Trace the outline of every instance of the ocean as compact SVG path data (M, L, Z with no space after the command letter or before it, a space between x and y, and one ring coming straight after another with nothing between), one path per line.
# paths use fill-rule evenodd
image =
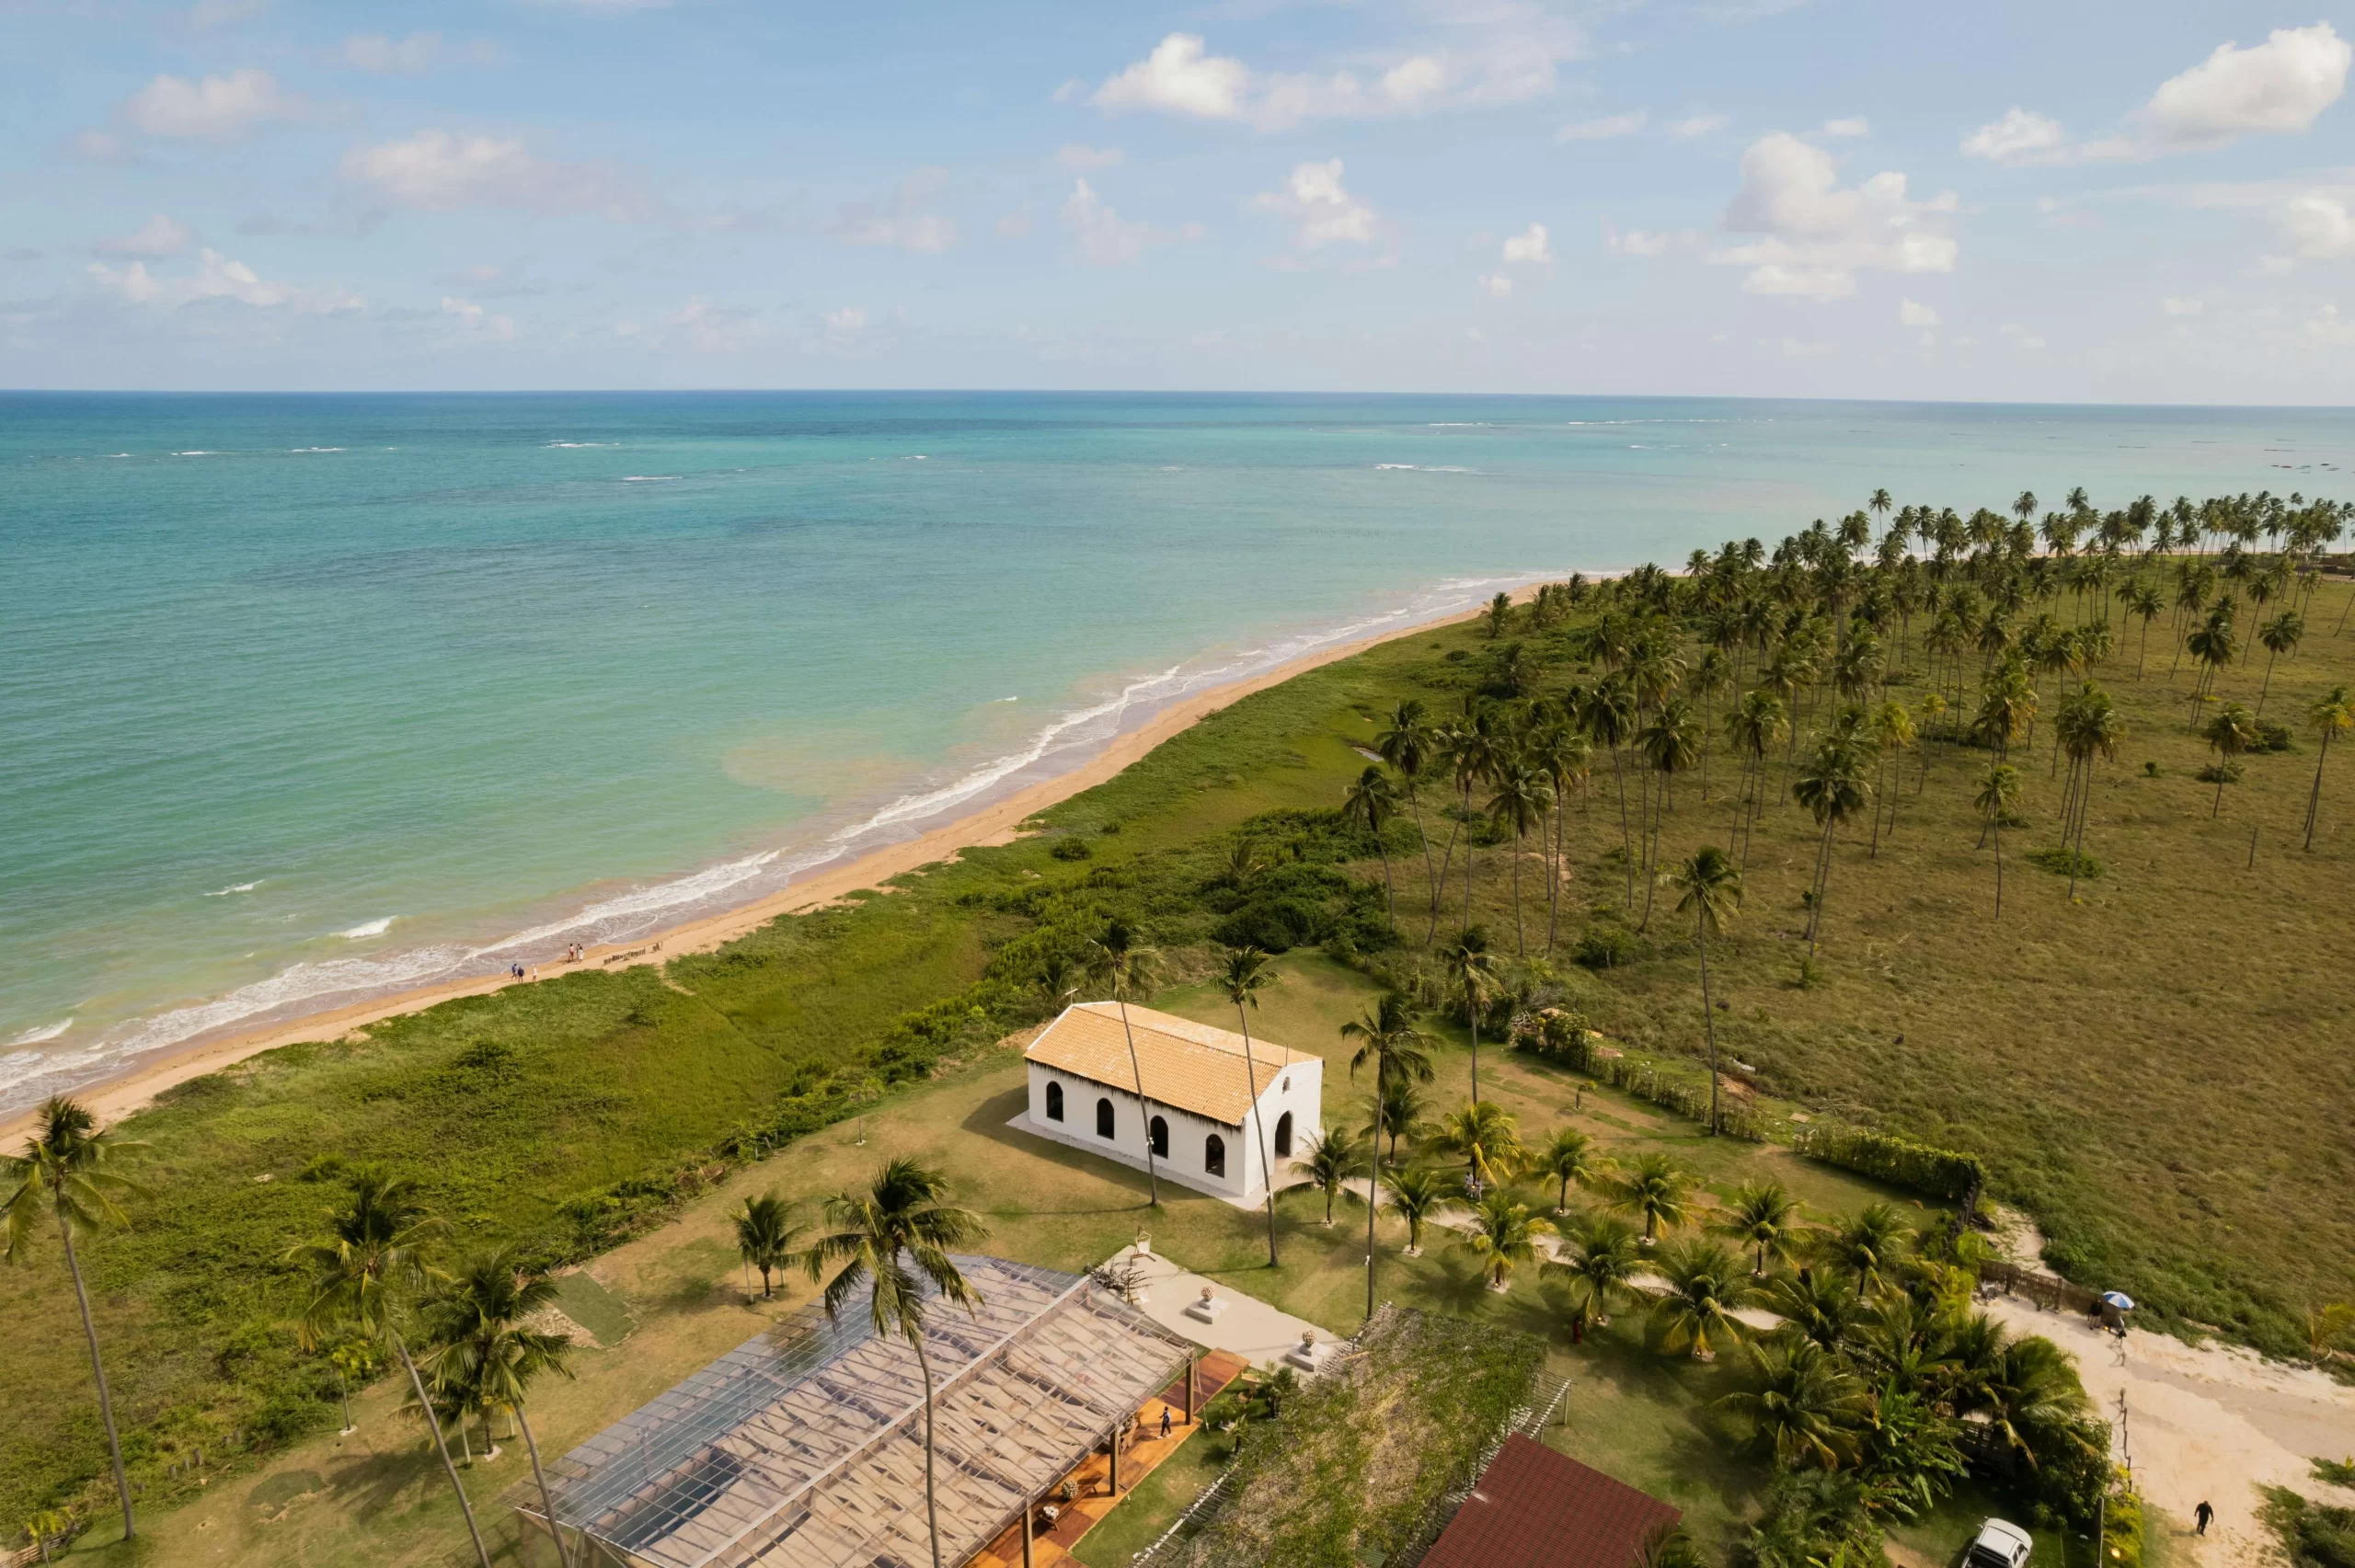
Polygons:
M566 943L624 940L771 892L805 869L941 822L1073 762L1176 698L1338 641L1468 607L1507 584L1616 568L1841 515L1884 485L1903 503L2005 507L2023 486L2052 498L2082 484L2098 505L2262 488L2344 495L2355 420L2339 411L2095 408L1514 397L746 393L738 395L0 395L0 1112L118 1071L137 1057L221 1032L557 954Z

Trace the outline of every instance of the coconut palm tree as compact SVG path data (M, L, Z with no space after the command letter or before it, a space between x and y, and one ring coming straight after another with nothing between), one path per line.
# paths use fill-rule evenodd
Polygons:
M1504 769L1498 774L1488 806L1492 826L1511 832L1514 846L1512 857L1512 895L1515 917L1517 954L1525 956L1526 947L1521 885L1522 847L1531 830L1542 827L1554 803L1554 787L1545 770L1525 764Z
M1745 868L1754 827L1762 809L1766 755L1775 744L1780 744L1791 732L1785 702L1773 692L1763 688L1746 693L1729 717L1729 742L1743 756L1743 780L1736 822L1742 835L1742 858Z
M2216 789L2211 818L2219 814L2223 785L2232 778L2233 759L2254 749L2262 742L2254 715L2240 704L2226 704L2206 725L2201 733L2220 760L2215 767Z
M1534 1161L1534 1169L1557 1183L1557 1203L1553 1212L1558 1217L1568 1213L1568 1196L1572 1185L1587 1188L1601 1179L1611 1164L1600 1153L1590 1136L1577 1128L1565 1127L1557 1130Z
M38 1229L53 1222L61 1239L88 1349L127 1540L135 1537L133 1511L108 1382L75 1240L128 1222L121 1200L143 1195L144 1190L117 1167L145 1146L98 1127L95 1116L76 1100L53 1095L35 1112L34 1128L20 1155L0 1158L0 1178L13 1181L13 1189L0 1209L0 1254L12 1264L24 1260Z
M1731 1314L1754 1299L1755 1289L1739 1261L1727 1248L1716 1242L1694 1240L1673 1244L1660 1254L1660 1270L1669 1288L1654 1300L1652 1310L1665 1350L1689 1349L1694 1358L1705 1361L1715 1359L1710 1338L1740 1340L1744 1326Z
M1870 797L1870 787L1864 779L1864 761L1867 748L1859 740L1836 734L1827 737L1816 749L1805 771L1794 783L1794 797L1813 815L1821 830L1808 929L1809 957L1817 951L1837 828L1865 807Z
M1566 721L1540 726L1531 738L1527 759L1545 772L1552 787L1552 841L1548 879L1548 911L1546 950L1550 955L1557 940L1560 888L1565 876L1565 824L1568 798L1573 790L1584 791L1591 771L1592 745L1588 738Z
M1390 727L1376 737L1374 750L1398 775L1399 788L1413 815L1426 864L1427 882L1431 910L1431 931L1435 933L1441 890L1441 879L1432 861L1430 841L1420 813L1419 795L1422 776L1438 754L1437 738L1422 702L1411 699L1397 704L1391 716Z
M1225 949L1223 967L1214 982L1235 1007L1246 1052L1247 1105L1256 1106L1261 1091L1248 1028L1248 1012L1258 1007L1258 993L1274 982L1277 977L1269 967L1268 955L1256 948L1246 946ZM1269 1267L1280 1266L1274 1202L1279 1184L1272 1164L1264 1119L1254 1114L1253 1120L1258 1128L1259 1148L1268 1190L1266 1206L1269 1247Z
M556 1281L524 1268L512 1246L478 1253L465 1260L426 1302L423 1314L435 1347L420 1362L434 1385L465 1390L486 1409L506 1409L524 1438L546 1522L555 1542L559 1564L569 1564L569 1558L524 1403L531 1385L545 1373L571 1378L566 1360L573 1347L569 1337L529 1327L530 1320L556 1302Z
M1374 1312L1375 1230L1384 1083L1394 1076L1407 1082L1430 1082L1436 1074L1430 1057L1430 1037L1415 1026L1413 1010L1404 996L1389 991L1360 1018L1342 1024L1341 1036L1358 1043L1350 1062L1351 1076L1370 1059L1376 1066L1374 1138L1369 1143L1368 1196L1367 1317Z
M864 1286L869 1289L868 1318L878 1338L898 1334L908 1342L916 1356L924 1384L926 1509L933 1568L942 1568L936 1507L933 1376L924 1338L929 1307L924 1287L928 1281L937 1298L976 1314L983 1300L959 1268L950 1252L982 1239L987 1230L977 1213L944 1204L949 1186L945 1174L904 1157L887 1162L864 1192L843 1190L826 1201L824 1217L833 1230L818 1237L803 1255L810 1278L817 1283L830 1266L839 1265L821 1297L830 1322Z
M1863 1208L1826 1234L1821 1244L1824 1256L1855 1278L1858 1299L1886 1287L1895 1276L1913 1231L1892 1205L1878 1201Z
M1384 1162L1387 1165L1397 1165L1399 1141L1419 1142L1430 1131L1423 1117L1428 1106L1425 1095L1411 1079L1401 1073L1385 1079L1379 1096L1368 1095L1368 1118L1361 1136L1384 1143Z
M2257 640L2268 649L2269 658L2261 686L2259 702L2255 711L2260 717L2269 689L2269 681L2275 661L2283 654L2294 654L2304 634L2304 620L2295 610L2285 610L2260 628Z
M1682 892L1676 912L1694 918L1698 952L1711 1082L1709 1131L1714 1135L1721 1126L1718 1060L1707 959L1709 937L1722 933L1722 926L1739 908L1742 891L1741 876L1728 855L1714 845L1705 845L1671 875L1671 884Z
M803 1228L791 1224L792 1205L774 1192L748 1199L732 1219L742 1262L760 1272L764 1299L772 1297L771 1276L788 1267Z
M1442 1172L1421 1165L1392 1170L1385 1182L1389 1196L1385 1205L1407 1225L1408 1238L1405 1251L1407 1256L1420 1256L1419 1240L1424 1224L1453 1197L1453 1185Z
M2319 798L2325 763L2332 738L2355 727L2355 696L2344 684L2334 688L2306 709L2306 727L2319 738L2317 763L2303 827L2305 850L2311 852L2318 820Z
M1040 957L1033 976L1034 983L1046 999L1051 1012L1058 1014L1069 1005L1084 979L1083 965L1066 949L1053 947Z
M1352 1141L1334 1129L1321 1135L1314 1135L1307 1140L1300 1163L1311 1182L1325 1196L1325 1226L1333 1225L1336 1198L1346 1196L1355 1201L1356 1196L1346 1185L1357 1161Z
M1799 1230L1798 1218L1802 1207L1779 1181L1754 1181L1737 1188L1732 1206L1717 1227L1741 1245L1754 1249L1753 1278L1763 1278L1768 1271L1768 1258L1782 1260L1791 1256Z
M1574 1333L1581 1333L1585 1325L1608 1326L1612 1305L1635 1299L1634 1276L1641 1271L1641 1256L1634 1230L1621 1220L1591 1216L1567 1230L1561 1258L1542 1265L1541 1273L1566 1280L1572 1307Z
M1636 698L1625 681L1614 676L1582 688L1577 694L1577 721L1594 744L1610 751L1614 768L1614 788L1623 827L1623 856L1626 873L1626 907L1632 911L1636 857L1626 792L1623 751L1637 727Z
M2003 884L2001 834L2003 823L2016 809L2020 789L2020 776L2016 769L2004 762L1992 763L1982 775L1973 805L1982 817L1982 831L1980 842L1984 845L1991 830L1994 838L1996 878L1995 918L2000 921Z
M1694 766L1700 753L1700 727L1690 703L1680 697L1671 697L1660 704L1652 721L1639 731L1636 741L1651 773L1660 779L1660 787L1651 805L1651 820L1643 853L1647 896L1638 930L1648 929L1657 882L1650 870L1658 864L1659 843L1675 775Z
M1692 1178L1665 1153L1649 1153L1621 1168L1603 1184L1613 1208L1637 1217L1642 1223L1641 1246L1654 1246L1660 1231L1683 1225L1690 1216Z
M1509 626L1512 606L1512 601L1510 592L1500 590L1487 604L1482 613L1482 618L1489 638L1494 640L1499 637Z
M1827 1471L1838 1468L1856 1457L1860 1430L1870 1421L1870 1401L1861 1380L1843 1366L1840 1357L1807 1338L1752 1346L1752 1369L1758 1387L1723 1396L1715 1404L1750 1424L1754 1442L1783 1470L1811 1464Z
M1396 894L1383 830L1396 813L1398 791L1382 767L1370 764L1346 795L1342 810L1343 820L1362 830L1373 840L1384 867L1389 924L1395 933L1396 926Z
M1135 930L1116 916L1088 945L1087 964L1092 972L1109 986L1117 1003L1132 1070L1132 1079L1142 1115L1149 1120L1151 1113L1142 1082L1141 1068L1125 1004L1132 994L1148 989L1157 953L1141 942ZM1150 1132L1144 1142L1151 1207L1158 1207L1157 1171Z
M1795 1272L1773 1276L1766 1284L1761 1304L1784 1321L1786 1333L1809 1339L1829 1352L1842 1349L1863 1308L1843 1281L1828 1271L1802 1268Z
M2066 755L2070 761L2069 784L2064 793L2062 838L2063 847L2072 851L2069 898L2074 900L2076 883L2085 862L2083 840L2089 811L2093 769L2097 758L2114 761L2127 726L2106 692L2088 681L2062 707L2054 721L2055 756Z
M488 1550L445 1440L408 1335L419 1299L440 1277L430 1263L431 1253L446 1234L446 1226L425 1209L413 1179L395 1176L376 1166L364 1166L348 1175L349 1203L328 1217L325 1240L291 1248L285 1259L308 1276L307 1296L297 1326L304 1347L313 1349L348 1331L390 1347L408 1375L416 1407L426 1423L465 1517L481 1568L490 1568Z
M1500 979L1496 958L1488 952L1486 928L1476 925L1466 928L1455 942L1442 949L1438 956L1442 973L1464 1001L1469 1021L1471 1035L1471 1096L1478 1100L1478 1036L1480 1016L1488 995Z
M2138 681L2142 679L2147 656L2147 643L2151 624L2165 609L2165 601L2156 585L2133 581L2123 589L2121 597L2127 612L2142 619L2142 628L2135 675Z
M1877 761L1876 790L1885 802L1890 832L1893 837L1898 795L1886 785L1886 771L1890 759L1897 759L1898 782L1901 784L1901 753L1915 744L1918 733L1913 713L1903 703L1892 698L1882 701L1871 710L1867 722L1874 744ZM1877 858L1882 812L1877 807L1873 816L1872 841L1868 858Z
M1529 1151L1520 1139L1516 1118L1495 1103L1470 1101L1442 1118L1425 1144L1428 1152L1464 1163L1467 1190L1478 1194L1490 1191L1513 1179L1529 1162Z
M1500 1294L1510 1289L1509 1278L1513 1267L1537 1259L1536 1238L1554 1230L1549 1220L1533 1215L1526 1206L1513 1199L1508 1192L1496 1190L1482 1197L1473 1209L1471 1229L1458 1234L1462 1245L1483 1261L1490 1290Z
M2201 668L2192 698L2195 718L2199 705L2212 692L2218 675L2232 663L2239 649L2232 599L2222 600L2210 612L2207 621L2186 639L2186 647Z

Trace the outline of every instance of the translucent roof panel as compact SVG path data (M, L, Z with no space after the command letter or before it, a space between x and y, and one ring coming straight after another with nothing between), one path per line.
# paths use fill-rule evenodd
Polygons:
M906 1340L875 1334L864 1291L831 1322L816 1304L729 1353L548 1466L557 1520L646 1568L854 1568L930 1562L924 1498L923 1369ZM971 1314L928 1293L925 1345L934 1384L938 1505L943 1561L961 1563L1182 1369L1194 1347L1080 1276L987 1257L959 1257L959 1267L982 1299ZM542 1507L535 1489L518 1488L510 1500L535 1516Z

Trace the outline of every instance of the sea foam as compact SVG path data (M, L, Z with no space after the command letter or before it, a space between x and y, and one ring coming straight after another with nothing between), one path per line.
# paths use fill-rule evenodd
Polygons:
M363 939L383 934L388 931L396 917L385 917L375 921L370 921L335 933L338 936L348 939Z

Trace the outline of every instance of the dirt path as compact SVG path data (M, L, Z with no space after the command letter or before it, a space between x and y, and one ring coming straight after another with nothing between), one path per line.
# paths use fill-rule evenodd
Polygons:
M2149 1507L2153 1531L2166 1531L2200 1568L2250 1568L2280 1558L2272 1538L2257 1517L2261 1486L2284 1484L2318 1500L2355 1505L2355 1493L2313 1481L2309 1463L2314 1457L2343 1458L2355 1448L2355 1390L2312 1369L2269 1363L2247 1350L2209 1343L2194 1347L2161 1333L2133 1333L2122 1344L2074 1313L2045 1311L2016 1299L1998 1299L1987 1309L2016 1333L2041 1333L2075 1356L2085 1386L2104 1416L2119 1425L2120 1394L2126 1399L2121 1448ZM2192 1510L2204 1497L2217 1512L2206 1539L2190 1536Z

